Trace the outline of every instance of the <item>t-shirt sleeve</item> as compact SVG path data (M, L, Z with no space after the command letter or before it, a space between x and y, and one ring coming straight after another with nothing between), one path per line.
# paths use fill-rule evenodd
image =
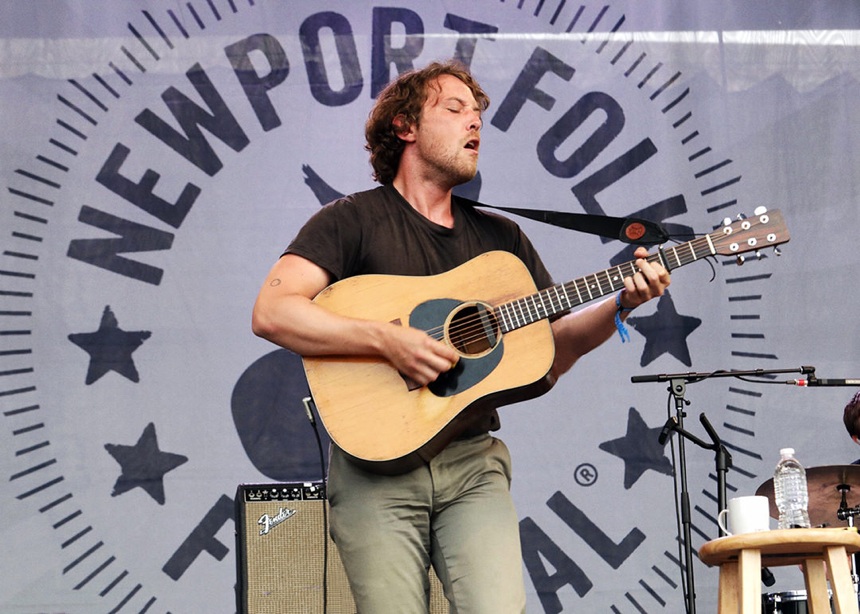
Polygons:
M361 229L355 217L350 215L350 209L354 204L342 199L326 205L312 216L300 230L284 252L302 256L328 271L334 281L344 278L352 267L360 251L361 237Z

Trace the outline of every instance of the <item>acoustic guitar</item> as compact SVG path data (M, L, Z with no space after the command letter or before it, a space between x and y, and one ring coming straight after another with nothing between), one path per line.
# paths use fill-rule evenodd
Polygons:
M554 343L549 318L601 297L611 296L623 288L623 279L638 272L633 261L539 291L525 265L510 252L492 251L481 255L445 273L432 276L361 275L335 282L315 297L314 302L334 312L354 317L417 327L454 348L461 355L457 366L427 386L417 386L382 358L363 356L303 357L303 362L310 390L323 423L333 441L364 469L383 474L403 473L431 459L468 426L480 411L539 396L555 384L550 371L554 358ZM734 256L787 242L790 238L779 210L773 210L727 225L695 240L658 250L647 258L671 270L716 254Z

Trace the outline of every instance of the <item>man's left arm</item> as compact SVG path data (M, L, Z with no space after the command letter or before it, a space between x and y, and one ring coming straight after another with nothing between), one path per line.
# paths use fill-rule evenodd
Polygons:
M553 322L552 327L555 340L556 352L552 373L556 378L570 369L578 359L603 343L617 332L615 318L618 311L615 294L605 300L569 314ZM639 271L632 277L624 278L625 289L621 291L620 301L624 310L619 314L623 322L631 310L652 299L661 296L670 283L670 274L661 264L644 260L648 254L644 247L639 247L634 254Z

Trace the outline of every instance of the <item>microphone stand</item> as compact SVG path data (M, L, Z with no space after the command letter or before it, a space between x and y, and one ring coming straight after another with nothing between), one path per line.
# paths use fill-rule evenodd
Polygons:
M686 609L689 614L695 614L695 580L694 575L691 528L692 524L686 466L685 438L704 449L714 450L715 454L715 464L718 487L718 513L726 507L726 474L732 463L731 456L703 412L698 417L711 438L711 444L707 443L683 428L683 420L686 415L683 407L691 403L684 398L687 382L682 378L673 378L669 389L675 400L676 415L668 420L660 436L661 443L675 431L679 434L678 444L679 470L680 478L681 516L686 574ZM720 528L720 537L726 533Z
M688 614L695 614L696 610L695 603L696 599L692 548L691 541L691 529L692 525L687 478L684 437L679 437L678 442L681 491L680 495L681 501L681 515L686 573L686 591L687 599L686 608ZM684 406L690 403L684 397L686 389L686 381L681 378L671 379L671 384L669 390L675 400L675 406L676 414L672 428L686 437L687 433L683 428L683 420L685 415Z
M736 371L717 371L710 373L687 373L635 376L631 378L631 382L636 383L670 381L669 391L675 400L675 416L668 420L660 436L661 442L665 443L665 439L673 430L683 436L678 439L679 477L680 481L681 515L686 573L686 614L695 614L695 585L691 536L692 523L690 509L689 492L687 482L686 457L684 439L688 439L703 448L714 450L718 484L718 513L725 509L726 499L726 474L731 465L731 457L704 414L700 414L700 420L712 439L712 443L708 444L685 430L683 420L686 415L683 407L691 402L685 398L687 382L693 383L713 377L761 376L779 373L793 373L814 374L814 367L801 367L800 369ZM720 528L720 537L725 533Z

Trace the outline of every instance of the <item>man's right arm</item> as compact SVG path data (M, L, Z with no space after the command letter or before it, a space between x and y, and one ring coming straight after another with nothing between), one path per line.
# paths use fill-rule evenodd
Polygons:
M330 275L325 269L298 255L288 254L280 258L270 271L256 300L252 318L252 329L255 334L303 356L337 355L358 355L381 356L393 364L400 372L421 384L429 383L457 362L457 354L448 346L434 340L421 330L387 323L351 318L334 313L313 303L312 299L330 283Z

